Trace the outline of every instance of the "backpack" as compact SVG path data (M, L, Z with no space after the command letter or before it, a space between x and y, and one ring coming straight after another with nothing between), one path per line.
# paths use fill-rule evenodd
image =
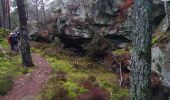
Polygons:
M18 39L16 34L13 34L11 37L12 42L18 42Z

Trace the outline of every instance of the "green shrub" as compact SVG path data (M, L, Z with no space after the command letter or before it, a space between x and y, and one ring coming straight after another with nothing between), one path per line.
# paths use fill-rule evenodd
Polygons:
M116 85L117 76L116 74L109 72L100 64L96 62L91 60L91 58L87 57L84 58L75 56L69 56L62 52L56 53L50 52L49 56L49 52L45 52L47 51L51 51L51 49L45 50L46 49L41 49L36 47L32 49L33 52L37 52L42 54L49 62L54 72L53 74L54 76L48 83L46 87L43 89L39 95L37 100L76 100L77 96L82 95L80 94L85 94L90 90L87 88L83 86L88 86L88 81L87 84L82 84L83 81L88 78L93 81L96 76L96 81L91 83L93 84L91 85L102 87L100 88L106 90L109 94L109 98L112 100L125 100L121 98L126 98L129 96L128 91L128 89L126 89L119 87L117 83ZM59 81L57 77L58 72L61 73L65 73L65 81L61 80ZM122 49L114 52L121 54L122 54L130 52ZM92 91L97 91L101 89L96 88ZM94 66L92 69L87 66ZM99 93L95 93L100 95L100 90ZM90 76L94 76L94 77L90 77Z
M0 95L4 95L7 94L8 91L10 91L13 85L14 81L13 82L14 76L10 74L5 74L5 75L0 77Z
M68 81L63 84L64 90L65 88L68 92L68 96L71 98L76 98L76 96L80 93L84 93L88 91L84 88L82 87L81 87L76 83L74 82Z
M64 72L69 72L73 70L73 67L68 61L64 60L60 60L53 58L47 58L47 60L51 63L53 71L56 72L61 72L59 71Z
M156 36L152 38L152 44L156 44L157 43L159 38L157 37L159 36Z
M9 51L9 45L7 39L3 39L2 41L0 37L0 45L6 52ZM0 50L0 52L1 52L1 51Z
M10 30L5 29L5 30L2 28L0 28L0 42L5 38L7 37L10 32Z
M130 50L121 49L117 49L119 50L113 51L113 54L120 55L125 55L130 53Z
M58 82L55 76L52 76L50 80L49 80L47 84L49 84L45 86L40 92L40 93L36 98L36 100L54 100L55 96L56 96L58 91L61 86Z

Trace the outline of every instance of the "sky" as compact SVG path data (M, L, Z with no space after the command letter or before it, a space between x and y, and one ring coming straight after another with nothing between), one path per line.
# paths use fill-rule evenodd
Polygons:
M44 0L44 2L48 2L48 4L47 5L52 2L56 0ZM14 9L11 5L10 7L11 13ZM11 1L13 0L9 0ZM30 1L31 1L32 0L30 0Z

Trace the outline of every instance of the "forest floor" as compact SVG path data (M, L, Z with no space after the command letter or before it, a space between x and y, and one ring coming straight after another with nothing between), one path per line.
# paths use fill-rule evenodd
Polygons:
M123 88L118 85L118 79L117 74L111 72L107 70L103 65L92 59L86 56L79 56L73 53L68 50L64 50L60 48L54 48L57 46L53 45L44 43L37 43L35 42L31 43L31 49L33 60L35 67L27 68L22 66L22 62L21 58L19 54L11 53L8 46L7 41L2 42L4 48L7 52L7 55L11 58L9 59L5 58L4 56L0 57L0 72L0 96L0 100L121 100L127 100L124 98L128 98L129 94L128 92L128 88ZM15 77L11 79L5 76L10 76L11 74ZM14 83L10 83L9 79L10 80L14 80Z
M14 83L12 90L5 96L1 98L0 99L1 100L34 100L35 96L38 95L39 92L43 85L44 84L46 84L47 80L51 78L50 77L51 71L52 71L50 66L48 62L42 57L38 55L33 53L32 55L33 59L33 61L36 66L35 70L30 73L28 73L22 76L17 77Z
M31 51L40 55L46 59L50 64L52 69L51 79L49 79L47 84L37 96L36 100L127 100L128 96L129 96L128 89L129 88L124 88L120 87L118 83L119 79L117 74L114 73L107 70L105 66L92 58L87 56L81 56L74 53L69 50L60 48L55 45L48 44L44 43L38 43L35 42L31 43L32 48Z

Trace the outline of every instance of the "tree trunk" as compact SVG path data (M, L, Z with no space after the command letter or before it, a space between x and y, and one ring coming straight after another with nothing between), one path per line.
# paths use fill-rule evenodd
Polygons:
M46 22L47 17L46 19L45 5L44 0L40 1L42 2L42 6L44 18L44 25L45 29L47 29Z
M1 3L3 2L0 2L0 28L1 28L3 23L2 22L2 4Z
M9 0L8 1L6 6L8 7L6 7L7 9L8 23L8 28L11 29L11 22L10 15L10 11Z
M131 79L131 91L130 89L131 100L151 100L151 94L150 87L151 81L150 83L151 65L151 35L152 31L151 20L151 16L152 0L135 0L134 9L134 28L132 36L133 40L132 59L130 79Z
M28 12L28 8L26 6L25 11L26 9L26 14L27 22L29 20L28 16L29 18Z
M5 16L6 18L5 13L5 4L4 0L1 0L2 8L3 20L3 27L5 30L6 26L6 19Z
M11 28L11 22L10 15L10 11L8 14L8 22L9 26L8 26L10 30Z
M1 16L0 17L0 29L2 27Z
M44 0L42 0L43 5L43 9L44 19L45 25L45 29L47 29L47 24L46 26L47 22L47 19L45 11L45 7Z
M38 5L38 0L36 0L36 14L37 24L39 28L39 12L38 8L39 4Z
M21 52L23 65L28 66L32 66L33 64L31 55L30 50L29 39L28 34L27 23L26 10L25 12L24 0L17 0L17 6L19 17L20 25L20 29L21 43Z

